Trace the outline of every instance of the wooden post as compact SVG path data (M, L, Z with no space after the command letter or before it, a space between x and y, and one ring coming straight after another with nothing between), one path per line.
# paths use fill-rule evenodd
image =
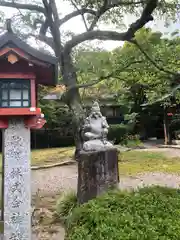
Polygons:
M168 108L164 107L164 144L166 145L170 145L171 143L171 138L169 126L169 120L167 114L167 109Z

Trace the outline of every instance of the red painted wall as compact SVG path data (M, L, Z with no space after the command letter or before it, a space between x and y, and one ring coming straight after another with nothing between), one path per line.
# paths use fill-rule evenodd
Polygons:
M36 82L37 84L46 85L52 85L52 81L53 69L52 67L46 68L48 67L38 66L29 66L29 63L25 60L21 59L17 62L13 64L9 63L6 58L5 56L2 58L0 58L0 73L6 72L9 73L14 73L18 72L23 73L28 73L33 72L36 76Z

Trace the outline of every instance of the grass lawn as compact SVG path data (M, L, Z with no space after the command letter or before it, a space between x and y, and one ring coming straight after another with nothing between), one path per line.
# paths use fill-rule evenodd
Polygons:
M32 159L31 163L33 166L37 166L42 165L56 163L72 158L74 151L74 147L66 147L62 148L58 148L46 149L36 150L32 151Z
M33 150L31 154L31 162L32 166L39 166L43 165L48 164L58 163L67 159L72 158L74 151L74 147L65 147L63 148L51 148L47 149ZM2 161L2 156L0 153L0 171L1 173Z
M146 151L127 151L129 152L124 152L120 154L119 159L120 159L119 164L119 169L120 175L137 175L138 173L149 172L159 172L176 173L180 173L180 157L176 157L172 158L170 157L166 157L163 153Z
M74 151L74 147L69 147L65 148L60 148L44 149L36 150L32 151L32 153L31 162L32 166L41 166L56 163L58 163L65 160L65 159L72 158ZM0 154L0 203L1 201L1 184L2 178L1 180L2 164L2 154Z
M172 158L171 157L167 157L162 153L158 152L144 151L130 151L126 152L122 152L119 156L119 167L120 175L135 175L139 173L148 172L154 172L156 171L172 173L180 173L180 157L176 157ZM39 166L51 164L58 163L67 159L71 159L73 155L74 151L74 147L66 147L64 148L55 148L35 150L32 151L32 160L31 162L32 166ZM1 163L2 155L0 155L0 173L1 171Z

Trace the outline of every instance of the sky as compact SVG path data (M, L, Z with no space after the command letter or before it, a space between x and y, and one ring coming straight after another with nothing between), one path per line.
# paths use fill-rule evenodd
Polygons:
M64 31L68 31L68 30L73 32L76 34L81 33L86 30L85 29L84 25L80 16L75 18L74 18L63 25L63 29ZM180 28L180 21L176 22L178 23L173 23L167 28L164 27L164 21L162 20L158 20L154 19L156 20L152 22L147 24L146 26L150 26L154 31L160 31L165 33L168 32L172 32L175 30ZM98 42L99 46L104 48L109 51L119 46L123 46L123 42L107 41L103 41L103 43ZM57 0L57 4L59 10L60 8L63 16L67 14L74 10L71 6L66 3L62 1ZM5 17L7 18L11 18L16 12L17 14L17 10L10 8L0 7L0 11L2 11L5 13ZM126 15L124 21L126 25L128 25L135 21L136 19L134 16L130 15ZM102 24L101 29L105 30L118 30L113 27L114 26L107 25L103 25ZM92 44L97 44L97 42L93 40Z

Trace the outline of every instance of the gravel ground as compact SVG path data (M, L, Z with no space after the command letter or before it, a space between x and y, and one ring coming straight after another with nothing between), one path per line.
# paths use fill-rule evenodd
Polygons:
M67 165L69 166L58 167L48 168L50 169L34 170L32 172L32 193L34 196L38 191L40 195L51 195L59 193L64 191L68 191L73 189L75 190L77 186L77 166L75 165ZM64 238L65 232L63 227L59 225L58 225L54 227L56 232L52 234L48 234L46 230L33 228L32 240L64 240Z
M33 170L32 173L32 194L34 194L38 192L42 193L46 195L50 194L57 193L64 191L67 191L72 189L76 189L77 185L77 166L75 165L70 165L66 166L60 167L47 168L49 169Z
M135 189L140 187L156 185L164 186L166 187L179 188L180 184L180 177L179 175L157 172L151 173L150 172L146 173L140 174L134 177L126 177L120 178L120 182L119 185L120 189Z
M77 165L68 165L61 167L55 167L47 169L37 170L32 171L32 195L39 191L44 194L48 194L57 193L64 191L72 190L76 190L77 186ZM124 189L125 188L130 188L138 186L157 184L172 187L178 187L180 183L180 176L173 174L160 173L156 172L157 173L146 173L140 174L135 177L120 177L120 188ZM169 148L170 149L161 148L152 148L150 149L142 149L136 151L148 151L161 152L170 157L180 157L180 149L175 149Z
M48 168L50 169L34 170L32 172L32 195L39 191L41 194L46 195L63 192L64 191L75 190L76 192L77 186L77 165L67 165L69 166L58 167ZM134 177L120 177L119 189L135 189L139 187L154 185L158 185L176 188L179 188L180 184L180 175L170 174L158 172L152 173L146 173L140 174ZM54 233L54 234L50 236L42 232L39 236L33 233L32 240L44 240L48 239L57 240L64 240L64 229L58 225L58 233ZM180 156L180 149L168 149L148 148L150 149L138 150L139 151L151 151L162 152L166 155L171 157L175 157Z
M41 170L33 173L33 191L35 192L39 189L41 193L46 195L49 194L58 193L63 191L72 190L76 190L77 182L77 169L75 165L74 166L70 166L55 168L47 170ZM179 188L180 184L180 176L172 174L169 174L157 172L155 173L148 173L140 174L135 177L124 177L120 178L120 182L119 185L120 189L125 189L129 190L138 188L139 187L154 185L158 185L176 188ZM63 227L57 225L57 232L52 235L48 235L47 232L39 231L38 235L34 233L32 237L33 240L46 240L50 239L55 240L64 240L64 235L65 233ZM34 179L38 177L38 181Z
M38 172L33 173L32 191L35 193L39 190L41 194L46 195L62 192L70 190L75 190L76 192L77 186L77 170L76 166L68 166L64 167L54 168L47 170L38 170ZM133 177L120 177L120 181L119 186L120 189L131 189L139 187L154 185L158 185L177 188L180 186L180 176L175 174L170 174L158 172L150 173L149 171L148 173L138 174L137 176ZM38 180L34 179L38 178Z

